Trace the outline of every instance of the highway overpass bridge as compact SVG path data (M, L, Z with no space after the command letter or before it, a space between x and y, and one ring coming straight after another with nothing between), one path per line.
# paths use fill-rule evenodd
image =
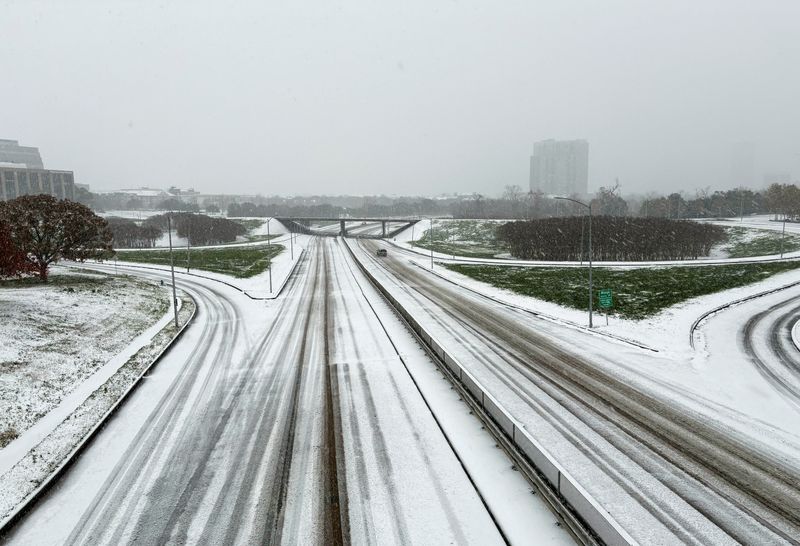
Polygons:
M344 218L336 217L276 217L275 219L282 223L289 231L313 235L355 237L362 238L391 238L415 223L419 222L421 218L409 218L363 217L359 218L351 217Z

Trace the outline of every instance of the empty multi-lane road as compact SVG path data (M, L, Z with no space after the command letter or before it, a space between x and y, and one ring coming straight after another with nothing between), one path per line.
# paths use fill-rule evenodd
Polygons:
M800 534L800 469L796 459L775 456L767 444L725 426L737 414L679 391L673 384L639 377L613 357L624 353L628 362L656 362L658 355L539 318L458 287L409 262L402 252L391 247L387 259L375 258L375 250L386 243L323 237L314 239L279 299L261 303L211 281L183 277L179 284L198 301L198 315L185 336L66 475L5 538L13 544L239 543L502 543L523 537L511 520L541 518L542 506L532 494L514 499L515 514L509 516L507 495L522 480L499 450L484 465L476 464L468 441L494 443L475 418L470 427L449 425L441 401L428 396L433 381L445 383L431 360L359 269L359 262L438 339L573 476L632 540L642 543L793 543ZM538 544L569 540L552 518L539 536L527 535ZM163 272L139 272L160 279ZM795 442L784 447L800 452Z

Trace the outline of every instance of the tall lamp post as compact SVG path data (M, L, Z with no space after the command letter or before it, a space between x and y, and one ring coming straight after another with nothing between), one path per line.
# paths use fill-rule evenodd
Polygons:
M174 267L173 252L171 232L171 222L172 214L171 212L167 215L168 223L168 230L169 250L171 274L173 300L174 318L176 329L179 327L176 292Z
M273 288L272 285L271 259L271 242L269 226L270 225L271 217L267 221L267 232L268 260L269 282L269 289L271 295Z
M782 230L782 234L780 244L780 256L781 260L783 258L784 250L785 230L786 224L786 213L784 213L783 218Z
M588 306L589 318L589 328L593 328L593 291L592 268L592 213L591 202L587 203L567 197L556 196L554 199L570 201L578 204L587 208L589 217L588 230L588 251L589 273L589 302Z
M433 270L434 266L433 248L434 238L433 218L431 216L430 221L430 252L431 266L431 270Z
M190 271L190 249L191 225L193 217L191 211L187 219L187 252L186 265L186 269L187 275Z

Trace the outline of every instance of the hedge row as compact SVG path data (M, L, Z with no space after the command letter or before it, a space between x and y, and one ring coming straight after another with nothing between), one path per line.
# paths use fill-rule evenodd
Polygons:
M594 216L592 220L592 248L593 259L599 261L637 261L694 259L708 255L712 247L726 239L726 233L722 227L690 221L659 218L640 218L609 216ZM508 245L512 256L521 259L557 261L576 261L588 258L588 219L583 216L572 216L510 222L498 227L497 237Z

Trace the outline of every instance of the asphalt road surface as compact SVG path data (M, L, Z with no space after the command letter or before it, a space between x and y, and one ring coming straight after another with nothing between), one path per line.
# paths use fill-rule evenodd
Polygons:
M557 326L458 287L409 262L408 255L390 246L388 258L375 258L375 250L386 243L374 241L352 241L358 256L394 296L414 310L415 316L495 396L587 487L633 537L642 543L751 544L795 543L800 535L800 470L796 462L779 457L756 439L739 435L713 417L722 410L694 399L691 406L680 401L687 398L666 382L647 389L605 355L617 355L621 348L595 336ZM641 351L640 359L656 358Z
M402 364L401 358L427 358L411 339L390 339L361 290L364 281L335 239L321 238L310 248L282 298L269 304L249 301L241 294L206 280L184 278L178 283L198 301L198 316L185 335L53 490L18 524L6 542L13 544L229 544L456 543L491 544L504 542L500 532ZM145 274L158 279L163 274L154 272Z

